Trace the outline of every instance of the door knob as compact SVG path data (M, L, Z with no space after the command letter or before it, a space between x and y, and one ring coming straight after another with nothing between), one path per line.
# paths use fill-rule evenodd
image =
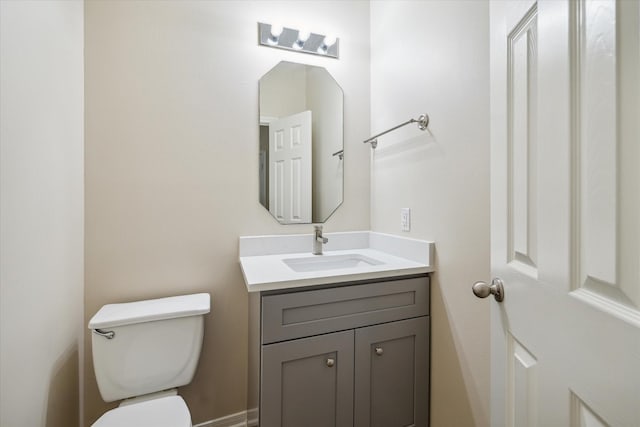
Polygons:
M326 365L329 367L333 367L335 363L335 360L332 358L328 358L326 361Z
M479 281L473 284L472 288L473 292L477 297L481 298L485 298L490 295L494 295L496 301L501 303L504 299L504 288L502 280L499 278L494 278L490 285L483 281Z

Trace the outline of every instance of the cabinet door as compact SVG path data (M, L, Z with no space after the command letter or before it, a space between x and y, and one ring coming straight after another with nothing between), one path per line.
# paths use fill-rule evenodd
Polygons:
M260 427L353 427L353 393L354 331L347 331L262 346L262 369Z
M407 426L424 427L428 426L429 384L429 316L422 317L367 327L356 330L355 341L355 409L354 419L356 427L394 427Z

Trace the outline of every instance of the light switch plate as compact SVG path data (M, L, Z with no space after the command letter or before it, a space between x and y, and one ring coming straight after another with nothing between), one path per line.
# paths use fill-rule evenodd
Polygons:
M411 227L410 208L402 208L401 211L401 231L409 232Z

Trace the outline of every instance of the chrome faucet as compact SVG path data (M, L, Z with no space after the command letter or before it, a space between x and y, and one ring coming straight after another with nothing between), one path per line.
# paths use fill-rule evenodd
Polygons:
M315 225L314 228L314 232L313 249L312 253L315 255L323 255L323 247L322 245L328 243L328 238L322 236L322 225Z

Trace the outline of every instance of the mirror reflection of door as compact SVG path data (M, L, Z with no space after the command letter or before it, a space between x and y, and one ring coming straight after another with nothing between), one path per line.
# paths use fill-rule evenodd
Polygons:
M280 118L269 123L269 210L278 221L284 224L311 222L312 205L311 201L312 163L312 137L311 133L312 111L305 111L300 113Z

